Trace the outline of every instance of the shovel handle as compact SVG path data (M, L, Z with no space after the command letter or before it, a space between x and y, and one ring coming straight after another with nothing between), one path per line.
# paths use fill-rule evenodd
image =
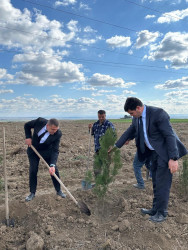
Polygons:
M9 227L9 211L8 196L8 189L7 178L6 163L6 152L5 137L5 127L3 127L3 159L4 173L4 177L5 193L5 202L6 218L7 224Z
M89 130L89 145L88 152L87 165L87 170L88 172L89 164L90 157L91 145L91 130Z
M59 178L55 173L53 175L55 178L63 188L64 189L65 189L67 193L70 197L75 203L77 206L78 204L78 202L77 201L69 191ZM43 162L46 166L49 170L50 169L49 165L47 163L44 159L35 148L33 145L30 146L32 149Z

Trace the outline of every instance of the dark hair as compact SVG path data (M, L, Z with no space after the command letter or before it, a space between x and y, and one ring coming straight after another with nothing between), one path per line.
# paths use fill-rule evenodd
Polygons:
M128 97L126 100L124 107L125 112L127 112L129 110L136 110L137 105L138 106L142 107L143 105L143 104L138 98L134 97Z
M106 114L105 110L100 110L99 109L98 114L103 115L101 114Z
M50 126L55 125L53 126L59 127L59 121L57 119L53 118L49 120L48 121L48 125Z

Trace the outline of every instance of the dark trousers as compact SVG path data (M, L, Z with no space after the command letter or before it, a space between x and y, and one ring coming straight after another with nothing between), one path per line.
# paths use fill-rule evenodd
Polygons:
M153 210L157 211L161 213L165 216L167 214L168 204L169 197L172 180L172 175L168 167L168 163L164 161L159 157L155 151L152 151L151 158L152 163L151 166L152 177L153 187L153 192L154 196L153 201Z
M36 192L37 184L37 177L39 161L40 160L38 156L33 152L34 153L29 153L28 156L30 165L29 174L29 179L30 191L31 193L35 193ZM56 191L58 192L60 189L60 185L58 181L52 176L51 177L52 181ZM55 173L59 178L59 172L57 166L55 168ZM50 158L46 157L43 157L48 164L50 164Z

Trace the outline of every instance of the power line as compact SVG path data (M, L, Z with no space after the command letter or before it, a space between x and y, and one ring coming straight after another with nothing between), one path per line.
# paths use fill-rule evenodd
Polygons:
M148 70L148 69L144 69L143 67L149 68L153 68L151 69L149 69L151 71L158 71L168 73L180 74L182 75L184 73L178 73L171 70L155 70L158 69L164 69L164 67L151 65L132 64L128 63L122 63L107 61L94 60L90 59L80 58L72 57L68 57L69 60L74 60L84 62L97 64L96 63L106 66L115 67L130 67L135 68L142 67L142 69L144 70ZM21 53L15 50L12 50L0 49L0 51L5 51L9 53L14 53L16 52ZM26 52L28 53L23 53L29 55L31 54L36 55L40 55L40 53ZM45 52L45 57L46 55L49 56L51 58L55 58L57 57L46 53ZM134 66L136 67L131 67ZM47 72L42 72L45 73ZM187 73L186 71L185 74ZM34 72L36 72L35 70ZM54 70L53 72L55 72Z
M155 68L164 69L164 67L160 66L151 65L137 64L123 63L108 61L104 61L89 59L81 58L71 57L67 57L72 60L72 59L84 61L90 61L98 63L102 63L111 64L119 65L132 66L147 67L151 68ZM10 53L22 53L16 50L10 50L4 49L0 49L0 51L4 51ZM27 52L25 53L24 51L24 55L25 54L40 55L42 53L35 52L37 53L31 52ZM45 56L46 55L50 57L55 58L56 56L51 55L45 52Z
M82 15L67 11L52 7L48 5L45 5L34 2L27 0L21 0L21 1L29 3L35 5L42 7L43 7L54 10L60 12L72 15L83 18L93 21L101 23L108 25L113 26L117 28L125 29L130 31L134 31L135 33L135 30L127 27L121 26L111 23L97 19L92 18L88 17Z
M129 82L144 83L151 83L151 81L139 80L130 79L126 79L126 82L125 83ZM39 71L35 70L37 71L31 70L26 70L24 69L25 72L35 73L39 73L37 72L45 74L50 74L47 72L43 72ZM160 84L159 83L160 81L152 81L152 83ZM2 68L8 70L12 68L4 67ZM50 73L55 73L59 71L53 71Z
M158 13L162 14L166 16L173 17L184 22L188 22L187 21L182 19L176 15L174 15L166 13L165 14L161 11L156 9L151 8L147 6L137 3L134 2L129 0L123 0L125 1L138 6L146 9L151 10Z
M71 12L66 11L56 8L52 7L48 5L41 4L27 0L22 0L20 1L26 2L30 4L36 5L38 6L47 8L51 9L55 11L62 12L68 14L74 15L82 18L89 19L89 20L98 22L103 23L107 25L113 26L117 28L126 29L130 31L138 32L137 31L137 30L122 26L120 26L115 24L100 20L88 17L78 14ZM128 0L123 0L133 4L147 9L160 13L164 14L162 13L164 12L154 9L153 9L144 5L138 4L132 1ZM177 41L173 41L173 42L179 44L188 46L187 45L187 44L180 42ZM166 15L170 16L175 17L175 15L165 14ZM63 39L52 38L51 39L61 40ZM134 55L126 54L127 55L135 57L134 56ZM109 51L111 52L111 50L106 50ZM176 18L180 18L176 16ZM101 48L97 48L95 49L99 49ZM77 43L76 43L74 44L79 44ZM117 54L122 54L120 53L119 53ZM152 38L152 33L151 36ZM182 21L184 21L183 19ZM50 37L49 35L48 37ZM123 54L125 54L124 52Z
M65 44L66 42L71 44L85 46L96 49L109 52L117 54L129 56L142 59L143 57L136 56L131 54L119 52L103 48L98 48L100 47L93 46L86 44L80 44L75 42L67 41L62 40L64 39L54 38L48 35L38 35L38 34L27 31L14 28L7 27L7 26L5 27L1 25L0 24L0 28L2 28L16 31L32 35L36 35L38 37L49 38L53 40L63 41ZM188 45L180 42L174 41L172 41L175 43L187 46ZM172 39L168 39L169 41Z
M72 15L83 18L93 21L101 23L112 26L123 29L136 32L135 31L134 29L123 26L118 25L101 20L93 18L92 18L75 13L68 11L67 11L52 7L48 5L41 4L27 0L22 0L20 1L26 2L30 4L36 5L42 7L43 7L54 10L60 12L61 12ZM151 8L147 6L140 4L134 2L129 0L123 0L125 1L138 6L161 14L164 14L163 12L159 10ZM188 22L184 20L183 20L179 17L177 15L173 15L166 13L165 14L166 15L172 17L174 17L185 22Z
M70 41L64 41L63 39L55 38L52 37L48 35L39 35L36 33L34 33L27 31L14 28L7 27L3 26L0 25L0 28L2 28L16 31L32 35L36 35L38 37L42 37L48 39L46 38L51 38L52 40L56 40L66 42L71 44L85 46L96 49L105 51L118 54L125 55L133 57L142 59L142 57L140 57L126 53L119 52L108 49L96 47L97 46L93 46L86 44L82 44Z
M3 28L20 32L33 35L37 35L38 37L49 38L56 40L63 41L65 44L66 42L72 44L81 45L78 43L69 41L65 41L62 39L50 37L49 35L38 35L38 34L27 31L14 28L6 27L0 25L0 28ZM119 68L121 64L122 66L120 67L129 66L144 67L155 68L162 68L163 70L163 67L154 66L150 65L142 65L130 64L126 64L110 62L99 61L95 61L95 62L100 63L107 64L119 65ZM137 58L143 58L141 57L140 57L125 53L115 51L103 48L99 48L99 47L92 46L85 44L80 44L83 46L88 46L88 47L97 49L109 52L118 54L131 56ZM74 58L74 60L78 60L94 62L90 60L78 58ZM32 3L34 2L23 0L21 1ZM169 71L168 69L168 72L176 73L177 72ZM128 2L135 3L133 2L127 0ZM47 6L50 8L53 8L51 7ZM109 22L108 24L110 25ZM165 72L167 71L162 71ZM43 6L42 4L41 6ZM55 10L57 10L56 8ZM94 18L93 20L95 20ZM177 43L179 43L178 41ZM181 42L180 44L182 44Z

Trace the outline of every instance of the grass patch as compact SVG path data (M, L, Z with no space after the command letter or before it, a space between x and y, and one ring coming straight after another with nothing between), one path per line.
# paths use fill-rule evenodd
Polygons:
M170 122L173 123L188 123L188 119L170 119Z

